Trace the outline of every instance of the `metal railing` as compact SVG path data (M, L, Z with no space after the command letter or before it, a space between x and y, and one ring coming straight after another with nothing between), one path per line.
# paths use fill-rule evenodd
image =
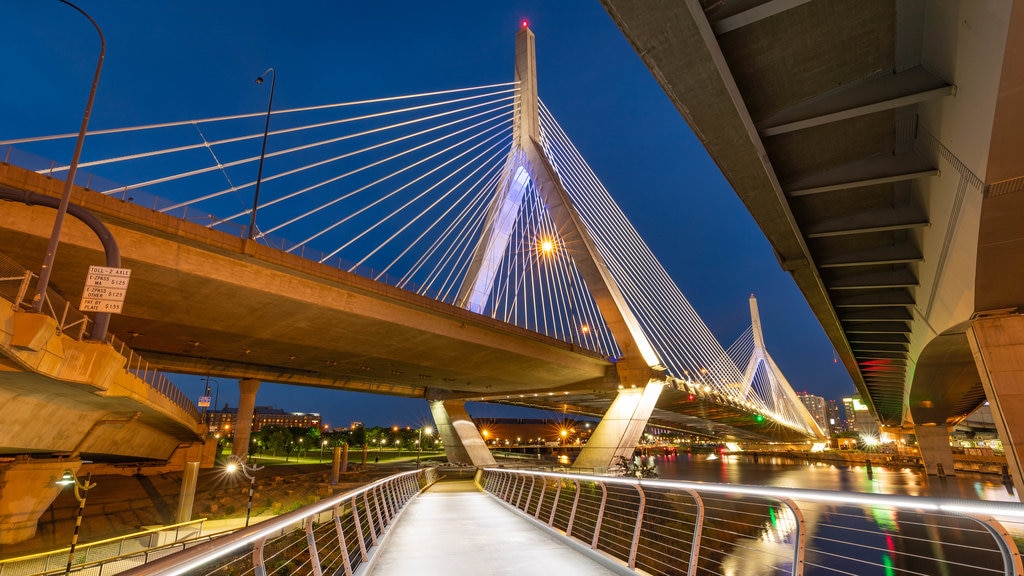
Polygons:
M434 468L422 468L393 475L360 488L319 502L126 571L121 574L133 576L192 574L218 574L266 576L279 576L303 574L316 576L341 575L352 576L357 567L369 561L377 551L381 539L398 518L406 503L438 478Z
M899 574L924 575L947 574L960 576L1024 574L1020 553L1008 527L1024 534L1024 504L962 501L902 496L591 476L486 468L480 481L486 491L541 525L611 558L640 573L690 576L698 574L886 575Z
M97 576L118 573L117 565L119 560L132 562L131 567L150 557L159 557L184 548L201 538L205 518L192 521L154 528L128 535L77 545L72 570L81 575ZM5 560L0 560L0 576L37 576L64 573L68 561L69 547Z
M149 363L113 335L108 334L104 341L112 346L118 353L126 358L125 370L148 384L183 410L197 422L201 421L201 414L190 398L175 385L162 373L150 367ZM29 310L33 307L30 298L34 294L37 275L25 269L9 258L0 253L0 299L9 300L14 311ZM43 312L56 320L58 329L61 333L78 340L83 340L90 332L92 321L88 316L75 309L68 301L52 290L48 290Z

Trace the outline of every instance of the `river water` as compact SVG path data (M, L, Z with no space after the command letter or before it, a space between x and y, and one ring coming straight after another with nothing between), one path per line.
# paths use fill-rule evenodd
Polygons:
M756 463L751 456L736 454L725 455L680 453L679 455L657 456L655 462L660 478L705 482L742 484L807 489L933 497L940 498L1003 501L1017 502L1015 492L1002 484L1000 476L958 472L956 477L941 478L923 475L922 471L908 468L894 469L873 466L870 475L865 465L849 466L826 463L817 463L798 458L769 457L761 456Z
M845 503L840 498L835 504L797 502L803 517L803 528L807 541L804 573L809 576L856 575L893 576L899 574L957 576L1003 574L1002 559L991 537L972 520L956 515L927 516L914 511ZM962 500L1017 501L1014 491L1001 484L1000 476L961 472L955 477L940 478L924 476L919 470L872 467L870 475L865 465L851 466L810 462L802 459L760 456L757 463L750 455L682 454L656 457L655 462L660 478L713 483L725 483L833 491L873 493ZM736 518L751 518L747 500L710 497L704 503L710 514L720 513L724 531L735 535L718 546L723 558L698 572L728 576L774 576L789 573L796 519L783 504L768 505L768 514L745 523Z

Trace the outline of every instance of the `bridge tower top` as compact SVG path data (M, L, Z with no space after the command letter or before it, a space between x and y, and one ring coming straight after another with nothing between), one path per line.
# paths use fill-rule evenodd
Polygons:
M520 96L517 105L518 121L514 123L514 139L518 148L522 150L530 148L532 140L540 140L540 127L538 99L536 54L535 47L535 36L525 21L516 35L515 46L515 67L514 80L518 83Z

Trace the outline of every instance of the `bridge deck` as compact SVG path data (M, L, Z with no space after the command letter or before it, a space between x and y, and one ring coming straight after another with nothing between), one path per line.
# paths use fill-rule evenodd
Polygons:
M480 575L556 574L562 576L621 574L554 538L540 527L510 511L488 495L478 490L471 480L439 482L410 502L368 574L378 576L415 574L419 576L471 574Z

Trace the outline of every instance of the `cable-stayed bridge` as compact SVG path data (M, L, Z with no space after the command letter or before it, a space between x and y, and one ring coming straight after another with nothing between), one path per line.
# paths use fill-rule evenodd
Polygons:
M465 449L456 459L478 460L478 437L464 429L463 401L480 399L605 415L589 446L589 466L605 466L613 455L631 451L648 420L670 426L737 437L788 439L822 435L765 350L755 306L751 330L727 351L712 335L537 96L532 32L525 28L517 36L516 79L511 83L380 99L91 132L76 183L90 191L75 199L100 214L115 232L133 277L124 313L111 319L111 329L163 370L241 378L250 381L253 400L258 381L276 381L427 397L450 450ZM28 267L37 263L47 208L4 209L3 238L11 256ZM81 228L54 266L54 282L73 301L85 266L99 248ZM2 141L5 159L43 175L61 178L69 166L34 162L21 149L57 158L53 150L74 135ZM34 204L46 185L21 186L12 168L3 185L7 197ZM472 326L474 336L455 335L453 326Z

